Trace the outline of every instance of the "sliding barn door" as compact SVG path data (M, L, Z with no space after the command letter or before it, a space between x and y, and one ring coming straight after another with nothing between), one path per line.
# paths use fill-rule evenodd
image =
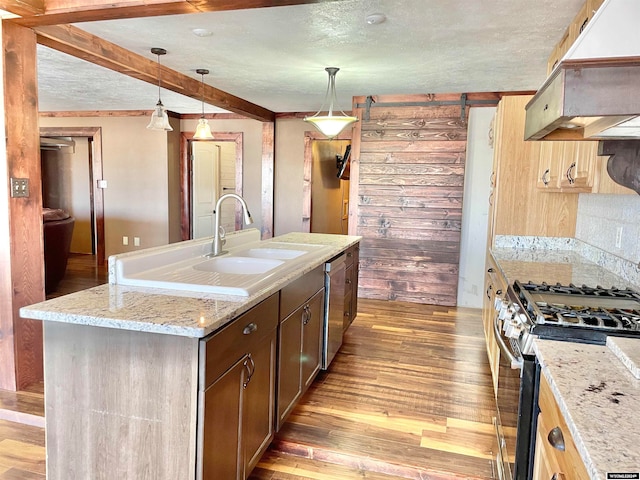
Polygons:
M455 306L457 297L461 224L467 133L466 121L468 108L449 104L460 100L460 95L421 95L406 97L376 97L367 112L365 97L355 97L355 109L362 121L357 124L359 143L356 147L357 203L355 214L357 226L355 234L363 236L360 253L359 296L364 298L398 300L428 304ZM352 165L352 184L355 179Z

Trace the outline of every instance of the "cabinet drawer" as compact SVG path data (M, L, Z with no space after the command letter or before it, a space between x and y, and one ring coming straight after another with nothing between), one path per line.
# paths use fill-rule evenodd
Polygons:
M276 293L237 318L218 332L206 337L200 341L200 364L204 366L200 373L200 387L203 391L207 387L244 355L255 345L270 334L277 327L278 321L277 311L278 307L278 293Z
M324 286L324 265L320 266L284 287L280 292L280 320L284 319L288 316L302 304L310 298Z
M552 468L556 469L568 479L586 480L590 478L575 445L568 427L558 406L546 378L541 373L540 380L539 402L540 412L538 419L538 426L539 438L544 445L536 445L536 448L544 448L552 458L548 460ZM561 437L564 444L564 451L554 447Z

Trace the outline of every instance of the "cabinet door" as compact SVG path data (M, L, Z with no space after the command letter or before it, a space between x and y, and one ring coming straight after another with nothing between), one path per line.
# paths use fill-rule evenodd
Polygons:
M246 371L247 355L239 360L210 386L205 391L200 393L203 412L202 465L202 479L215 479L244 480L242 476L241 435L241 404L243 385Z
M353 261L351 275L347 277L350 282L351 294L351 299L349 311L350 314L349 319L349 325L353 322L357 316L358 308L358 292L359 270L359 252L360 248L359 243L352 247Z
M550 192L555 191L559 191L559 172L562 166L564 147L565 142L551 141L540 141L539 153L538 172L536 187L539 189Z
M284 320L280 322L279 333L278 376L277 402L278 416L278 424L277 428L279 429L301 393L302 389L300 373L301 369L302 335L303 317L306 313L303 304Z
M272 440L274 431L275 393L276 351L277 334L275 328L268 338L251 350L246 362L248 367L246 377L243 381L243 417L242 440L244 448L244 474L243 478L247 478Z
M324 313L324 298L325 290L321 289L303 308L307 314L303 318L303 331L302 335L303 339L301 361L301 377L302 393L304 393L315 377L321 366L322 348L322 329Z
M354 265L352 264L346 267L345 274L345 282L344 305L344 309L343 328L345 332L352 322L352 307L353 289Z
M545 438L543 438L541 431L541 424L539 421L536 436L536 445L534 459L533 480L548 480L552 479L555 473L557 480L564 480L564 476L558 476L562 475L556 461L552 451Z
M597 147L597 142L583 141L576 141L574 142L564 142L564 148L562 166L560 180L560 186L564 192L585 193L591 193L594 184Z

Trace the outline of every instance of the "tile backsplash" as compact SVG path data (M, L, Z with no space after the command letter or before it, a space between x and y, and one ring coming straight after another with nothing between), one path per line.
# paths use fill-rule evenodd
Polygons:
M640 195L615 195L593 194L580 194L576 227L576 239L636 264L640 263Z

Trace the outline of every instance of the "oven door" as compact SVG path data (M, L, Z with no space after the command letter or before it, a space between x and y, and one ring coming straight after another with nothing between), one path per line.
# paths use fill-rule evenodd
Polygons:
M497 441L496 458L497 477L502 480L529 480L532 469L531 434L533 427L533 411L535 403L536 370L535 357L530 355L521 355L514 340L502 336L501 320L496 316L494 323L494 334L500 350L500 355L498 373L498 384L496 396L497 410L495 425Z

